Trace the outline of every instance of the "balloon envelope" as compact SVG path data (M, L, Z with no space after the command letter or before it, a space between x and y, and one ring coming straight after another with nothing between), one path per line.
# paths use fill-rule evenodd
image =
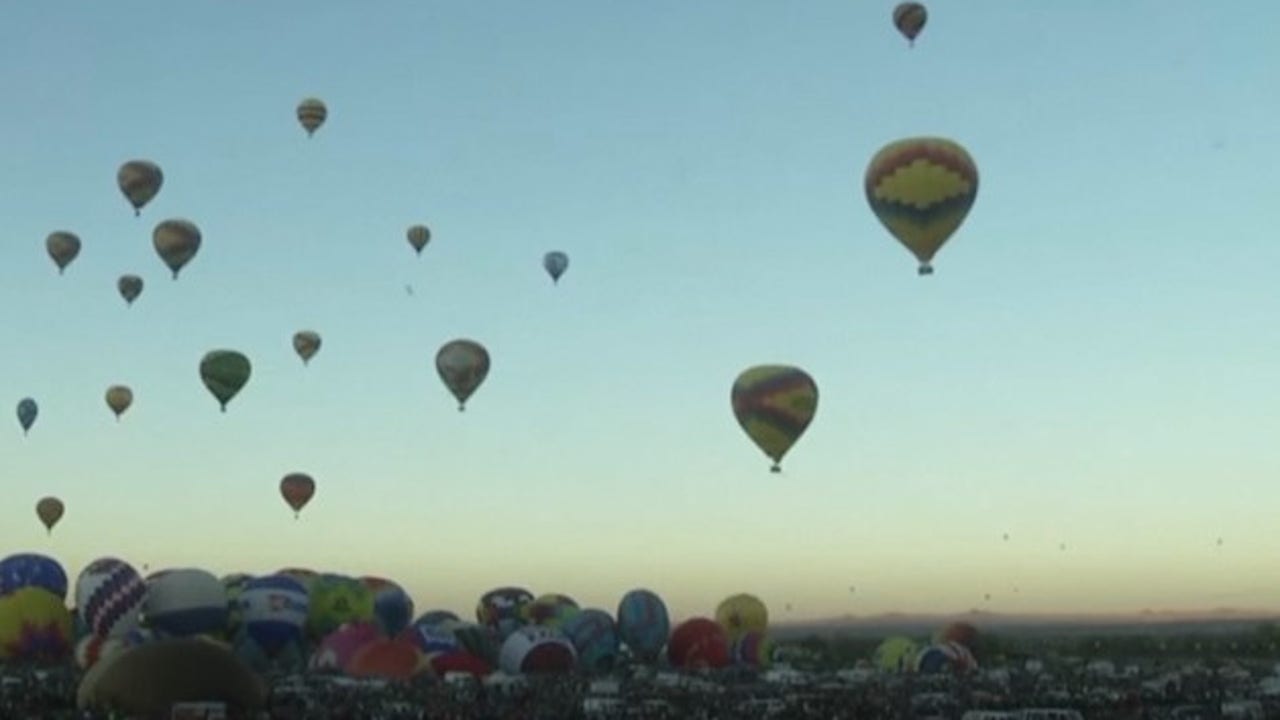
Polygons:
M133 395L132 391L128 386L118 385L114 385L109 387L105 394L105 401L117 418L129 408L133 401Z
M558 251L553 251L545 254L543 260L543 264L544 268L552 278L554 283L558 283L558 280L568 268L569 264L569 258L565 253Z
M419 255L429 242L431 237L430 230L424 225L414 225L407 230L406 235L408 241L418 255Z
M157 631L160 635L182 637L218 633L226 627L228 615L226 592L220 580L209 572L198 569L173 569L154 574L148 580L147 598L143 605L142 616L148 628Z
M237 602L245 632L270 656L274 656L287 645L301 640L309 612L309 602L307 592L303 585L295 579L281 574L252 579L247 584Z
M144 286L144 282L140 276L132 274L121 275L117 282L117 288L119 293L129 306L140 296Z
M101 558L88 565L78 576L75 587L76 606L79 614L85 625L93 634L105 637L123 636L137 627L140 611L146 599L148 588L146 583L133 567L123 561L113 558Z
M504 640L500 653L500 665L503 671L512 675L554 673L566 673L573 670L577 662L576 653L572 644L559 631L549 628L533 626L526 626L518 629Z
M72 618L60 597L44 589L37 587L25 587L0 597L0 660L13 660L48 663L64 661L72 654Z
M17 406L16 412L19 423L25 434L33 425L38 416L38 404L31 398L25 398L20 400Z
M293 337L292 342L294 350L298 354L305 364L308 364L310 359L317 353L321 346L322 341L320 335L314 331L304 330L296 333Z
M566 620L560 629L573 644L577 654L580 667L589 672L608 672L616 663L619 652L620 639L614 622L607 612L599 609L587 609Z
M196 256L202 241L201 232L195 224L185 219L169 219L158 224L153 231L153 242L156 252L171 271L174 279L178 277L180 270Z
M751 440L774 462L772 470L778 473L782 458L803 434L813 419L818 401L818 390L812 378L800 368L782 365L761 365L744 370L734 382L731 393L731 402L736 419Z
M295 516L311 500L315 491L315 482L309 475L302 473L289 473L280 482L280 492L287 504L295 511Z
M0 563L0 596L6 595L26 587L36 587L50 592L61 600L66 598L68 586L68 578L62 566L53 558L33 553L20 553L7 556Z
M626 593L621 600L617 612L617 623L619 635L636 656L648 662L655 660L667 642L670 629L670 623L667 609L664 603L656 593L643 589L635 589Z
M490 358L486 349L478 343L470 340L460 339L449 342L441 347L436 358L437 371L446 386L459 402L459 410L464 409L465 403L486 378L490 368Z
M81 242L78 236L73 233L65 231L57 231L48 235L46 239L46 249L61 274L65 269L78 255L81 249Z
M688 619L673 630L668 646L668 657L673 666L686 669L703 668L721 668L729 665L729 640L723 628L717 623L707 618L699 618Z
M296 111L297 119L307 132L308 137L312 136L317 129L327 120L327 108L323 101L313 97L302 100L297 107Z
M922 137L905 139L888 144L873 157L867 168L865 180L866 197L874 213L891 234L918 259L920 275L932 274L931 260L962 223L973 205L978 188L978 171L967 151L957 143L943 138Z
M36 505L36 513L38 517L47 530L51 531L64 515L65 507L61 500L55 497L46 497L39 500Z
M893 21L895 26L903 36L907 38L911 44L925 26L927 19L927 10L923 5L917 2L904 2L896 6L893 12Z
M740 636L749 632L764 633L768 626L768 615L767 608L761 600L753 595L743 593L728 597L719 604L716 611L716 620L725 630L730 641L736 640Z
M117 173L117 182L119 189L135 210L135 215L139 215L141 209L157 195L163 183L163 174L159 166L149 160L132 160L122 164Z
M201 378L207 389L219 401L222 411L225 412L227 403L244 387L251 375L251 364L248 358L239 352L231 350L215 350L208 353L202 358L199 369Z

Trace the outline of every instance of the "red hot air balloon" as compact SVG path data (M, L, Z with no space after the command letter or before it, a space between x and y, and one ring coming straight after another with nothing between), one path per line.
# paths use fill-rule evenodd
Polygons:
M288 505L294 510L296 520L300 511L313 497L315 490L314 480L308 475L303 473L292 473L285 476L280 483L280 493Z

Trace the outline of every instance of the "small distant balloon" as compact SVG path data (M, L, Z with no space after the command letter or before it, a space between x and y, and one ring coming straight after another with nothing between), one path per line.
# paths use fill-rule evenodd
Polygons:
M543 261L544 268L553 279L553 283L558 284L559 279L567 269L569 265L569 257L563 252L557 251L553 251L545 254Z
M297 519L301 510L306 506L313 496L315 491L315 484L312 477L304 473L290 473L283 477L280 483L280 492L285 501L295 511L295 519Z
M133 392L128 386L120 385L113 385L106 390L105 397L106 403L115 415L118 422L120 417L131 405L133 401Z
M436 357L436 366L439 375L446 386L458 401L460 412L465 410L465 402L485 380L490 368L490 358L486 349L480 344L472 340L458 339L445 344L440 349Z
M157 195L163 183L163 174L159 166L149 160L132 160L122 164L117 173L117 183L120 190L135 210L135 216L140 215L140 210Z
M416 254L420 255L431 239L431 234L429 228L420 224L411 226L406 232L407 240L414 250Z
M202 358L199 368L200 376L207 389L219 401L222 412L226 412L227 403L244 387L251 375L251 365L249 359L241 353L231 350L215 350L209 352Z
M57 231L48 235L46 239L46 249L59 271L62 275L66 268L78 255L81 249L81 241L76 234L65 231Z
M312 136L316 130L320 128L327 119L327 108L324 102L317 98L306 98L299 103L296 112L298 121L307 132L308 137Z
M140 295L144 286L144 281L140 276L132 274L126 274L119 277L117 283L117 287L119 293L130 307Z
M39 413L37 403L30 397L19 400L16 411L18 420L23 430L24 435L30 430L37 418Z
M177 279L181 269L195 257L201 245L202 235L197 226L188 220L180 219L169 219L158 224L153 231L153 244L161 259L172 272L173 278Z
M927 22L927 10L923 5L917 2L904 2L896 6L893 12L893 23L900 33L909 40L909 45L914 46L914 40L919 34Z
M292 341L293 347L295 351L303 361L304 365L309 364L309 360L317 353L321 346L322 341L320 336L316 331L304 330L294 334Z
M1007 542L1010 538L1009 533L1007 533L1007 532L1003 534L1003 540Z
M39 500L36 505L36 514L46 529L49 535L54 527L63 516L65 508L63 502L59 499L55 497L44 497Z

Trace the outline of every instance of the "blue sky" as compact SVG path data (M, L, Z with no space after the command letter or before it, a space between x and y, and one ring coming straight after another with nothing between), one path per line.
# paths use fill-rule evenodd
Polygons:
M421 606L468 611L484 590L511 583L612 609L627 588L655 588L680 616L709 613L724 595L754 591L783 619L900 610L1086 611L1278 605L1274 590L1257 581L1280 547L1272 528L1280 466L1275 440L1280 385L1275 200L1280 181L1278 6L1269 3L937 1L913 50L891 26L892 2L395 2L377 4L156 2L13 4L0 31L0 177L3 397L36 397L42 413L30 435L0 433L6 503L0 511L0 551L48 551L75 572L101 554L149 565L267 572L287 565L393 577ZM866 206L861 175L881 145L909 135L947 135L969 148L982 176L975 208L924 279ZM741 369L768 361L801 365L822 391L816 419L775 476L732 419L728 388ZM435 350L458 336L486 344L493 372L461 416L433 369ZM218 346L246 352L255 374L224 416L197 379L199 357ZM174 216L199 225L205 245L175 283L150 246L153 225ZM113 184L118 165L138 156L162 165L166 185L137 219ZM276 491L280 476L295 470L314 475L318 494L296 523ZM85 248L61 278L42 247L53 230L78 232ZM311 94L325 99L331 116L310 141L294 119L296 102ZM48 539L31 508L46 493L65 499L67 516ZM306 369L289 346L295 330L317 329L325 345ZM115 382L133 386L135 406L116 424L101 396ZM572 264L557 288L539 266L547 250L567 251ZM147 287L131 309L114 293L117 276L141 273ZM416 259L403 234L415 222L432 228L432 244Z

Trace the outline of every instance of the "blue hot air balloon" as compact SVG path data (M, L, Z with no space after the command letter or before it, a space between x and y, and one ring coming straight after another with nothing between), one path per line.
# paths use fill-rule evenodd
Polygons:
M650 590L638 589L627 592L620 602L617 614L617 624L620 637L637 657L650 662L657 658L666 643L671 630L668 612L661 598Z
M21 553L8 556L0 561L0 595L6 595L26 587L36 587L47 591L65 601L68 588L68 578L62 566L54 559L43 555L32 553Z

